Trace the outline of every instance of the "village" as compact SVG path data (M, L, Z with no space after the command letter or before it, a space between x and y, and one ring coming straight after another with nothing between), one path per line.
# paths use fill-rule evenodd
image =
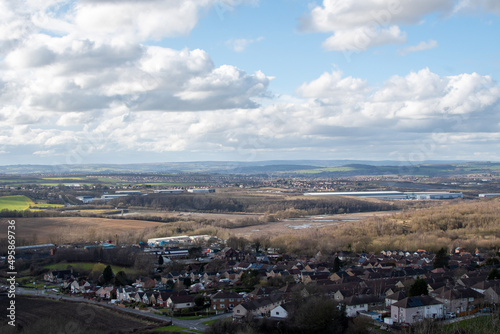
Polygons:
M364 318L382 329L395 330L416 324L425 319L444 320L495 312L500 299L500 277L497 258L476 249L471 252L460 247L453 249L451 254L443 249L435 253L419 250L410 252L387 250L377 254L343 251L326 254L319 252L313 256L282 254L276 249L262 249L258 243L241 249L228 246L229 242L209 236L181 236L165 238L150 239L147 244L135 245L140 251L136 255L148 259L152 265L151 275L142 275L132 280L123 280L123 273L104 273L94 281L70 269L47 271L43 276L44 282L59 286L54 291L154 313L169 316L210 315L231 312L233 321L244 322L263 318L277 322L284 321L296 311L296 301L316 297L334 301L339 309L349 318ZM115 247L106 242L91 249L104 252ZM90 252L89 248L80 250Z

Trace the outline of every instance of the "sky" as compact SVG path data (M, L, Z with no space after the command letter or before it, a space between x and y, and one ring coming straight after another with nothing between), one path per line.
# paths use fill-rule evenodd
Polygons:
M500 0L93 0L0 0L0 165L27 164L69 164L201 161L322 160L390 160L413 163L428 160L500 161Z

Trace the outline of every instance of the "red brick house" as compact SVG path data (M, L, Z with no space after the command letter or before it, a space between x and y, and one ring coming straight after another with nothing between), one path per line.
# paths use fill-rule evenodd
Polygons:
M242 296L235 292L218 291L218 292L211 296L211 300L212 306L210 307L214 310L223 311L232 309L236 306L242 303L243 299Z

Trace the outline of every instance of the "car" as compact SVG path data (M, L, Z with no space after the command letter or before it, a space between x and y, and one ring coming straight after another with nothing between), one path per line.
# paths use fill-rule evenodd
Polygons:
M456 316L456 314L452 312L447 312L449 313L446 313L445 317L446 319L455 318Z

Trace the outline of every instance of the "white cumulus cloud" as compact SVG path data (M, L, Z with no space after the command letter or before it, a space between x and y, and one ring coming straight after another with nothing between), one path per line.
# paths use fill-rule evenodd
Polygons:
M314 7L308 15L301 18L300 29L306 32L329 32L333 34L322 44L327 50L342 51L363 51L369 48L389 44L399 44L406 41L406 33L401 30L400 26L418 23L425 15L435 12L450 12L453 8L454 0L432 0L410 1L378 0L368 0L361 2L354 0L323 0L322 5Z

